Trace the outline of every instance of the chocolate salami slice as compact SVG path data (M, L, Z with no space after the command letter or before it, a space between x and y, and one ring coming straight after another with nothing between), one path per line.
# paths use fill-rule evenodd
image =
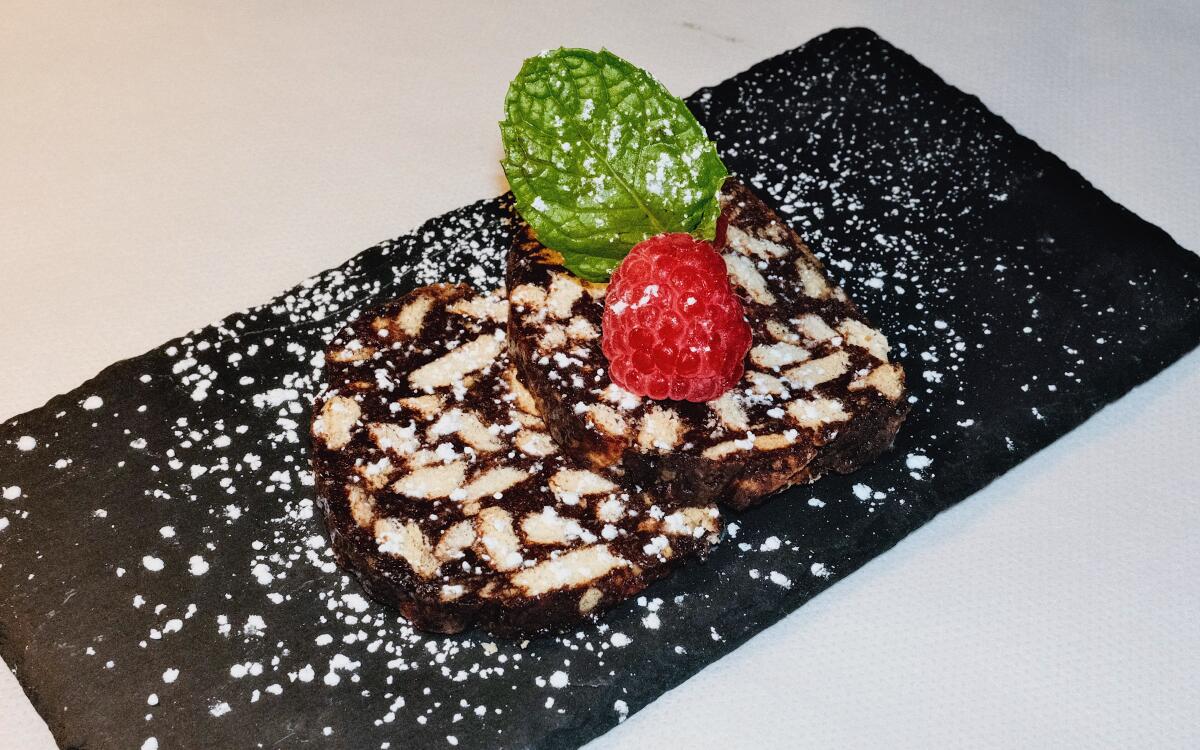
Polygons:
M638 592L686 559L703 555L719 537L718 509L707 503L664 501L613 470L593 469L563 454L548 434L535 402L509 365L505 328L509 304L502 293L479 294L466 285L434 285L420 288L384 306L355 315L326 351L326 387L315 408L312 431L319 501L339 563L355 573L372 597L399 608L418 628L450 634L477 625L499 634L536 633L555 629L589 617Z
M549 432L566 452L593 467L615 469L663 496L721 501L740 510L788 486L813 481L829 471L847 473L871 461L889 447L907 412L903 368L889 359L889 342L826 275L820 262L794 230L740 182L730 178L721 192L721 249L732 284L742 298L754 338L742 381L719 398L707 403L648 400L625 391L610 380L599 341L606 285L582 281L564 268L560 254L541 245L523 224L508 255L507 283L510 305L509 342L512 359L543 413Z

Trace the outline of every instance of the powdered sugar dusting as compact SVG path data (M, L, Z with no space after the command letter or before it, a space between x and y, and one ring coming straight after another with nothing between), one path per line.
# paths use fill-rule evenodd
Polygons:
M191 726L229 744L272 746L293 719L296 733L284 742L362 747L443 746L537 745L549 732L622 721L651 697L846 574L947 503L936 483L979 455L1009 466L1070 417L1062 405L1089 393L1089 374L1129 346L1129 320L1145 314L1133 305L1165 280L1153 267L1102 288L1085 285L1053 262L1071 238L1035 233L1011 214L1035 174L1011 171L1003 165L1033 163L1025 146L972 103L917 77L904 58L858 31L843 34L753 70L725 89L701 92L691 102L732 168L798 228L847 292L879 326L910 375L912 412L894 451L851 477L832 477L737 519L708 563L650 588L602 620L546 639L505 641L474 633L444 636L415 632L397 612L375 605L337 565L320 525L306 432L326 340L356 311L423 283L464 280L484 290L499 285L510 230L508 205L491 201L465 207L309 280L277 299L189 334L142 358L118 365L69 399L0 426L0 571L13 597L59 613L50 625L56 657L77 676L78 693L64 687L63 701L97 701L130 721L122 747L169 748L171 726ZM102 596L67 595L54 560L40 544L41 530L70 522L98 554L79 563L79 579ZM130 689L95 692L99 679ZM631 689L633 680L651 681L654 691ZM77 617L85 603L103 616ZM1079 325L1050 327L1050 315Z

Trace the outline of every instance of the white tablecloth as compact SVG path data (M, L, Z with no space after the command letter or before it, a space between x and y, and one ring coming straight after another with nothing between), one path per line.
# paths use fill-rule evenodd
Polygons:
M6 0L0 20L0 418L36 407L116 359L139 354L170 337L257 302L427 217L503 190L497 127L503 92L523 57L553 45L607 46L653 71L678 94L715 82L837 25L867 25L987 104L1116 199L1193 249L1200 248L1200 11L1194 0L1171 2L1023 2L927 3L605 2L575 9L565 2L372 4L190 3L50 3ZM848 579L594 743L594 747L1198 747L1200 739L1200 355L1193 354ZM51 737L7 670L0 670L0 750L53 748Z

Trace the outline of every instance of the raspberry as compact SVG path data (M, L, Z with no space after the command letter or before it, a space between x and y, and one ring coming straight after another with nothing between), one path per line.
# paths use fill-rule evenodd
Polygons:
M630 392L655 399L671 399L701 402L715 399L739 381L744 371L744 360L752 339L740 302L729 282L724 261L711 245L685 234L672 233L654 236L634 246L613 275L607 290L602 327L602 349L609 362L612 381Z

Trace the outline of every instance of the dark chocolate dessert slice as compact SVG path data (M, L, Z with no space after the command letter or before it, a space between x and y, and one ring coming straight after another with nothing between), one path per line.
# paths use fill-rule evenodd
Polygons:
M508 257L509 347L516 369L536 400L551 434L565 452L595 468L612 468L663 497L717 500L742 509L789 485L810 482L829 471L847 473L871 461L889 447L907 412L903 368L889 360L889 342L825 274L822 265L799 236L743 184L730 178L721 192L720 248L733 286L742 298L754 339L742 381L714 402L651 401L626 392L610 380L600 342L605 286L584 281L567 271L559 254L539 244L527 226L521 225Z
M418 628L447 633L478 625L500 634L533 633L555 629L592 616L639 591L687 558L703 555L720 534L717 508L700 502L663 502L612 471L590 469L561 453L546 431L534 400L509 367L505 331L508 306L503 294L479 295L468 286L426 286L382 307L356 315L335 338L326 352L326 389L316 405L312 429L319 502L339 563L355 573L372 597L399 608Z

